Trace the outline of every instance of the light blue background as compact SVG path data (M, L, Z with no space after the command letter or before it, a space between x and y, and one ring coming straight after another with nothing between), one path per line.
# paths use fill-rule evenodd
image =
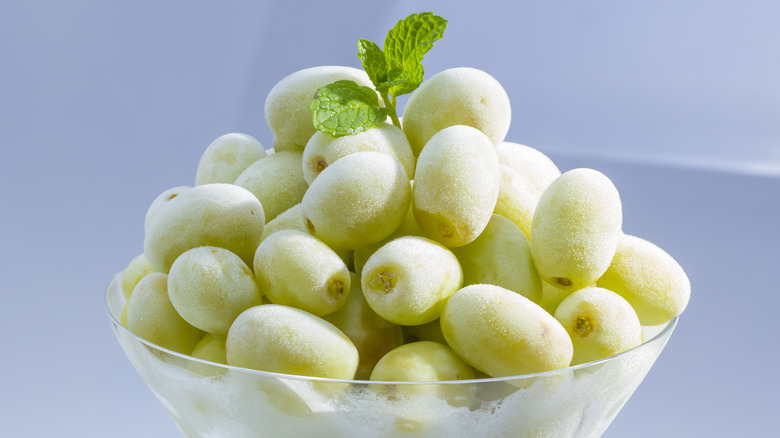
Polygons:
M271 148L271 138L262 113L265 96L278 80L297 69L328 64L359 66L355 46L358 37L380 42L394 22L412 12L432 10L451 21L445 36L425 58L427 76L449 67L472 66L489 72L501 82L512 100L513 118L508 140L535 146L555 159L561 169L592 166L612 177L623 196L626 231L653 240L677 258L692 278L693 298L669 346L605 437L771 436L776 434L777 395L780 391L777 326L780 198L780 3L769 1L673 1L449 2L443 1L341 2L3 1L0 5L0 223L3 247L0 251L0 414L4 436L117 437L177 437L175 427L124 357L109 328L101 299L111 277L142 250L143 217L151 199L169 187L192 184L200 154L215 137L234 130L249 133Z

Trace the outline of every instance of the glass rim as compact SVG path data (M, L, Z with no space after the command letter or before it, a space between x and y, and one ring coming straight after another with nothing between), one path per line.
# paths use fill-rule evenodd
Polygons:
M365 385L449 385L482 384L497 382L507 382L545 377L572 372L592 367L597 367L605 363L613 361L654 344L670 334L678 323L679 315L668 321L662 329L649 339L632 348L611 356L593 361L549 371L511 376L493 377L474 379L434 381L384 381L362 380L339 379L288 374L260 370L223 364L197 358L165 348L149 341L137 335L124 326L112 312L109 303L109 297L112 291L112 287L121 277L122 272L118 272L108 286L104 298L104 303L106 312L115 329L120 331L132 339L156 350L183 360L223 369L234 373L237 372L260 377L311 382L324 382L338 384Z

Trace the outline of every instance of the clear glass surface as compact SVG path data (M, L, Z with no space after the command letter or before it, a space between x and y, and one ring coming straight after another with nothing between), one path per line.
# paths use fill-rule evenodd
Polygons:
M285 375L222 365L196 359L159 347L136 336L118 322L125 300L121 288L120 273L111 283L106 294L106 306L115 335L130 361L185 435L190 438L331 437L347 438L412 437L535 437L600 437L643 379L665 346L677 323L677 318L662 326L645 328L645 341L641 346L606 359L555 371L514 377L435 383L346 381Z

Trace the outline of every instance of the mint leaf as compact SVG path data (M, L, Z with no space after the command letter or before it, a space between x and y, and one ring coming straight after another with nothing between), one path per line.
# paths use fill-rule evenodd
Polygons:
M423 55L433 47L433 43L441 39L447 26L447 20L430 12L413 14L398 22L388 33L384 43L383 51L386 59L389 90L391 95L396 96L410 93L419 86L423 79L424 70L422 64Z
M376 88L381 92L380 88L387 88L387 68L385 56L380 47L374 42L361 38L358 42L358 52L357 57L360 59L365 71Z
M313 116L313 123L316 129L336 137L347 135L354 135L377 126L387 119L387 108L380 107L377 96L375 91L367 87L358 85L353 81L341 80L320 88L311 102L309 108Z

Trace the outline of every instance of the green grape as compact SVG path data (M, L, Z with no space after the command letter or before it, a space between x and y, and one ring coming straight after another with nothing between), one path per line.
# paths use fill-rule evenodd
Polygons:
M129 299L128 301L126 301L121 311L120 312L120 316L119 321L122 326L127 327L127 312L129 303Z
M192 357L212 362L223 364L227 364L226 355L226 336L207 333L200 342L196 345L191 354Z
M310 138L315 132L309 105L318 89L331 83L341 80L351 80L360 85L373 88L371 81L364 71L352 67L332 66L320 66L304 69L290 74L277 83L271 90L266 98L264 110L266 121L274 136L274 149L279 152L296 148L302 150Z
M336 161L329 166L312 182L302 200L304 220L310 233L335 249L353 249L372 244L385 238L399 227L409 207L411 192L409 180L403 166L396 160L386 154L378 152L358 152L346 156Z
M361 281L364 294L369 305L378 315L391 322L402 325L417 325L429 322L438 318L446 301L462 284L462 272L457 259L448 249L434 241L422 237L412 236L404 236L389 242L372 254L363 268Z
M552 315L554 315L556 309L562 300L572 293L572 291L560 289L551 285L544 281L542 281L542 285L543 297L541 305L546 311Z
M402 326L402 330L404 337L404 343L409 343L421 341L431 341L446 344L446 341L441 331L440 319L437 319L424 324L412 326Z
M304 222L302 205L299 203L280 214L266 224L261 237L261 242L272 233L283 230L296 230L306 233L310 233ZM333 250L342 260L348 268L353 267L354 254L352 250Z
M497 80L485 72L472 68L451 68L438 73L423 82L410 96L403 113L403 129L416 156L420 155L421 151L427 143L436 133L445 128L456 125L466 125L481 130L494 145L504 140L511 122L511 111L509 99L504 89Z
M368 258L378 249L388 242L399 237L412 235L415 236L422 236L422 232L416 222L414 218L413 212L410 206L400 226L386 238L376 243L361 247L354 250L354 264L355 272L360 273Z
M301 202L308 185L303 177L302 168L302 151L285 151L276 153L253 163L235 179L235 184L245 188L254 194L260 201L263 207L266 221L271 221L278 215Z
M368 306L361 289L360 277L354 273L350 273L350 279L351 288L346 303L337 311L328 315L323 318L338 328L349 337L358 350L360 359L355 376L356 380L368 380L374 367L381 357L394 348L403 344L403 335L401 327L385 320L378 315Z
M546 189L537 205L531 228L531 252L541 278L553 286L570 291L577 290L592 284L606 271L615 252L619 238L622 234L622 209L619 194L612 182L604 174L592 169L581 168L569 171L560 176Z
M458 355L475 368L493 377L514 376L548 371L568 367L574 354L572 343L566 331L556 319L539 306L521 295L495 285L471 285L457 291L447 302L441 315L442 332L448 344Z
M410 179L414 178L415 159L410 146L402 130L390 123L385 122L375 128L353 135L335 137L319 131L312 136L305 148L303 154L303 174L306 181L310 184L319 174L324 169L338 159L350 154L357 152L373 151L386 153L401 163Z
M599 287L587 287L572 293L559 304L554 315L568 333L572 341L574 350L572 366L609 357L642 344L642 329L636 313L627 301L615 293Z
M496 204L500 181L499 165L494 146L486 136L478 130L467 126L458 125L445 128L434 135L418 158L412 198L412 206L415 218L425 236L435 240L449 247L462 246L476 239L490 220Z
M227 360L229 365L265 371L305 376L339 379L353 379L358 365L358 351L350 339L337 328L323 319L296 308L273 304L267 304L251 308L240 314L229 331L226 344Z
M253 163L267 155L260 142L250 135L239 133L228 133L217 138L207 147L200 159L196 173L195 185L201 185L211 183L233 183L242 172Z
M635 310L642 325L659 325L667 322L684 311L690 298L690 282L682 267L666 252L653 243L635 236L623 234L620 239L615 255L609 267L602 277L597 281L597 285L615 292L627 300Z
M495 212L513 221L523 232L530 239L531 224L536 205L544 191L561 173L555 164L546 155L535 149L527 146L509 142L503 142L495 146L500 164L501 180Z
M144 252L151 266L158 272L167 273L176 258L188 249L201 246L213 246L225 248L241 257L250 266L265 223L263 208L258 199L249 191L241 187L229 184L214 183L197 186L184 192L169 202L165 208L158 211L150 223L144 239Z
M483 232L472 242L466 245L451 249L459 261L463 271L463 285L482 284L493 284L517 292L538 304L542 302L542 285L530 254L530 246L523 232L510 220L500 215L494 214Z
M156 197L146 212L144 226L144 231L148 233L149 226L153 218L156 216L157 212L182 193L192 188L189 186L177 186L166 190Z
M189 354L203 337L204 332L191 325L179 315L170 300L167 285L168 275L161 273L155 272L147 275L140 280L134 289L127 306L127 328L135 334L144 339L161 347L183 354Z
M334 312L344 305L350 292L350 274L345 264L337 254L325 244L307 233L293 230L281 230L270 235L258 245L254 260L254 269L261 292L273 303L296 307L318 316L323 316Z
M122 290L125 299L129 299L136 284L146 275L154 271L143 253L134 258L122 272L121 281Z
M190 249L181 254L172 265L168 278L168 288L171 302L181 316L191 324L207 332L222 335L226 334L234 319L243 311L261 303L261 296L251 270L237 255L223 248L205 246Z
M475 379L475 371L446 345L437 342L427 341L419 341L400 346L390 351L381 358L371 374L371 381L396 382L431 382L465 380ZM418 394L434 394L454 406L459 407L470 405L476 393L476 385L444 385L440 384L422 385L385 385L375 384L370 386L387 397L395 399L408 398Z

